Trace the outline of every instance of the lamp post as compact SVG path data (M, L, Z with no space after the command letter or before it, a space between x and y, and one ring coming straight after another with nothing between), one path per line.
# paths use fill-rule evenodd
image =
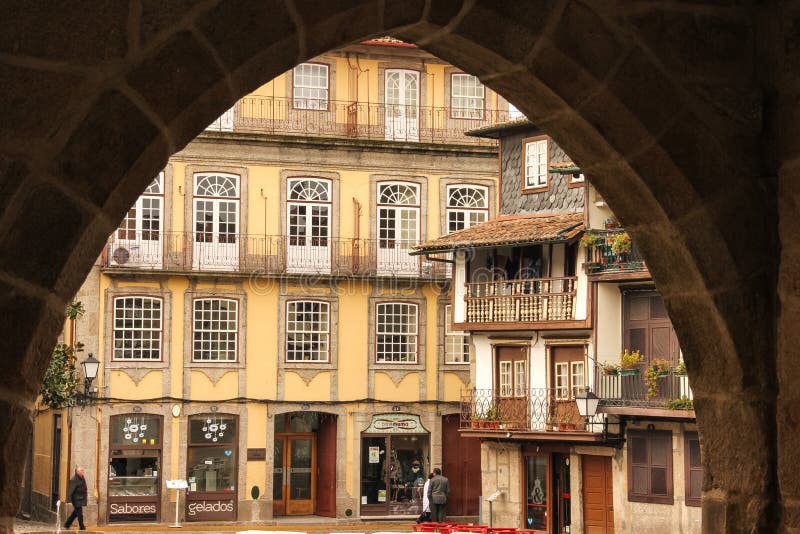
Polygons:
M585 420L585 424L588 429L589 418L593 417L596 413L599 402L600 399L593 393L588 386L585 390L575 395L575 399L579 413Z
M88 404L93 396L91 392L91 385L97 376L99 369L100 361L95 358L91 352L88 356L82 363L84 374L84 391L82 400L82 404Z

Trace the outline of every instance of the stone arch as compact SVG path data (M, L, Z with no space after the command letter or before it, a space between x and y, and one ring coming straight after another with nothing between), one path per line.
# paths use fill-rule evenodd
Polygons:
M0 116L0 171L4 177L0 199L1 312L18 319L2 335L0 418L4 460L0 472L0 515L7 523L18 507L17 487L22 465L7 460L29 436L29 415L49 353L62 322L64 305L80 284L117 221L173 153L183 147L239 97L298 63L335 47L375 35L390 34L415 43L480 78L549 132L578 162L635 237L666 300L684 348L697 399L697 411L705 452L725 450L725 454L704 454L706 473L704 508L706 529L735 531L745 525L768 530L779 523L777 496L775 291L778 265L776 187L761 168L759 103L754 98L754 23L747 7L672 8L656 4L641 8L601 4L528 2L387 0L318 2L210 2L187 6L113 2L101 7L49 6L46 11L2 16L5 37L0 42L0 80L4 80ZM741 442L737 425L748 430L753 441Z

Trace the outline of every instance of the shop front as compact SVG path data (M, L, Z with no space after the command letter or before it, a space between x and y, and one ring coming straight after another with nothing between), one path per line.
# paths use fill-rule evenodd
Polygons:
M234 415L220 414L209 414L189 417L189 436L187 448L187 477L189 486L186 498L186 521L235 521L237 517L238 436L238 417Z
M543 534L561 534L570 532L571 519L570 508L571 497L570 488L569 454L567 448L547 450L543 447L536 447L532 450L524 450L525 497L524 528Z
M430 433L422 426L419 415L394 413L374 415L371 424L361 435L361 516L418 516L422 509L422 490L428 474L431 470L430 461Z
M108 490L108 519L109 523L122 522L156 522L160 520L160 506L162 441L161 437L162 419L160 415L142 414L124 414L111 417L110 426L110 448Z

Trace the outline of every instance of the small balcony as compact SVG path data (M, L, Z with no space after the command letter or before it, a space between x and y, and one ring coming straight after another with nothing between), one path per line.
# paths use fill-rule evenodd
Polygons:
M396 240L345 239L339 238L227 234L204 232L169 232L151 231L139 232L118 230L110 237L102 257L102 266L110 270L148 270L152 271L232 273L269 276L288 275L323 275L348 277L395 277L443 280L448 279L447 264L408 255L413 243Z
M599 366L595 371L595 385L594 392L600 399L600 405L607 413L623 413L628 409L651 409L664 410L669 417L671 411L676 417L693 412L693 396L687 375L672 370L661 373L653 377L648 377L646 364L641 364L630 374L619 374L627 371L621 370L614 374L608 374Z
M604 415L596 414L587 421L579 414L574 397L568 389L544 388L533 388L514 392L510 395L499 395L495 389L474 389L466 390L462 393L461 404L460 428L465 431L486 432L520 436L533 433L549 435L553 439L561 439L565 433L578 435L577 440L596 440L595 434L604 433ZM549 439L546 435L538 438Z
M589 243L586 247L587 252L586 265L587 275L598 275L610 273L623 274L636 272L647 273L643 257L634 243L630 243L630 250L626 252L615 252L614 238L625 233L624 229L611 229L609 230L594 230L586 234L584 238L590 236Z
M206 131L226 131L320 137L475 145L497 145L497 140L464 136L465 131L509 121L509 112L505 110L460 110L443 107L395 105L368 102L326 101L303 102L284 97L258 96L251 95L241 99L228 111L208 127Z
M520 323L574 321L576 316L575 302L577 277L560 277L497 281L466 284L465 301L465 323Z

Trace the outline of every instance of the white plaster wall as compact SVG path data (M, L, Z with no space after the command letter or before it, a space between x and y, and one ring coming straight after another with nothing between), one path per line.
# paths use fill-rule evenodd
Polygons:
M619 363L619 357L622 350L622 300L617 284L598 283L597 291L596 350L596 357L599 362L608 362Z
M603 229L605 220L611 218L612 220L615 216L606 203L603 201L602 205L598 206L598 201L602 201L602 197L591 184L587 184L587 201L586 203L588 214L589 229Z
M530 355L529 388L547 388L547 363L545 342L538 335L531 340Z
M575 318L578 320L585 320L588 316L588 295L589 285L584 266L586 255L586 249L581 247L577 255L576 273L577 273L576 291Z
M475 385L476 389L492 389L493 385L492 372L492 349L491 342L487 336L483 334L474 334L471 336L475 351L475 366L476 370L475 377Z
M466 263L464 251L458 251L455 255L455 265L453 271L453 280L452 284L454 297L453 304L453 323L461 323L465 321L465 305L464 298L465 294L466 272Z
M564 265L565 247L563 243L558 243L553 246L552 259L552 268L551 277L564 277Z

